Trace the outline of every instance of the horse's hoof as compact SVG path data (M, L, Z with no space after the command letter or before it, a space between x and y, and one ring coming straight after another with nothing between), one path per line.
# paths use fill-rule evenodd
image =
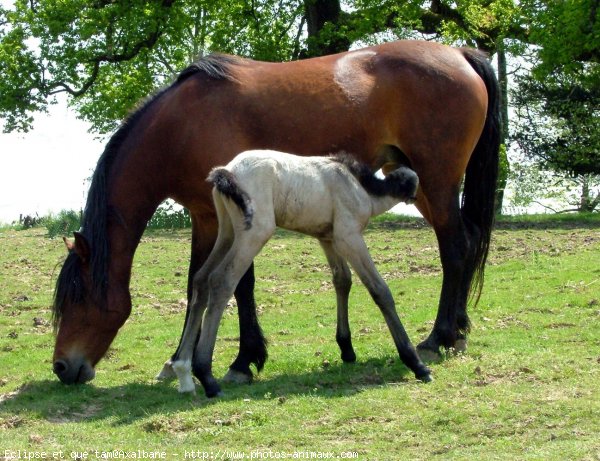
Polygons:
M223 379L223 382L229 383L240 384L249 384L253 382L253 377L251 373L249 374L242 372L230 368L226 374Z
M465 339L457 339L454 345L454 349L456 353L466 353L467 349L467 340Z
M442 361L442 355L437 352L430 349L424 348L417 348L418 355L421 360L422 361L426 363L436 363Z
M204 386L205 390L205 394L207 398L210 398L221 397L224 395L222 391L221 390L219 385L215 383L216 384L210 385L206 385Z
M430 374L426 374L419 377L417 377L417 379L424 383L428 383L433 382L433 378Z
M354 351L349 351L351 352L344 352L341 354L341 358L344 363L355 363L357 358L356 355Z
M172 363L169 359L164 365L162 370L161 371L156 377L157 380L162 381L168 381L173 379L177 376L172 366Z

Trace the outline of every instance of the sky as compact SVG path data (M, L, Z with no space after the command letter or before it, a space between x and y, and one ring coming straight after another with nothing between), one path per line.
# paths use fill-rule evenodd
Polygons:
M49 107L49 114L36 114L33 130L28 133L1 133L2 122L0 119L0 223L9 224L18 219L20 214L34 216L37 212L40 216L65 209L80 209L84 203L84 194L88 186L85 180L90 176L97 161L103 150L104 141L96 140L94 135L88 133L89 124L77 119L74 113L67 108L66 99L58 98L58 104ZM0 0L0 5L6 8L12 8L13 0Z
M50 107L49 113L36 115L33 130L28 133L0 133L0 222L7 224L19 219L20 214L33 216L37 213L41 216L64 209L80 210L84 203L85 193L89 185L86 181L91 175L97 161L103 150L105 140L97 140L94 135L88 132L89 124L77 119L73 111L69 110L64 100Z

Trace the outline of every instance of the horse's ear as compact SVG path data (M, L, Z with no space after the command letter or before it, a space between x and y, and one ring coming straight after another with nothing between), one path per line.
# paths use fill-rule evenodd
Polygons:
M72 242L65 237L63 237L63 240L67 249L68 252L73 251L75 246L73 242Z
M69 242L67 245L68 249L70 243L71 247L84 263L89 260L90 252L90 247L88 242L85 236L81 233L77 231L73 233L75 239L73 243Z

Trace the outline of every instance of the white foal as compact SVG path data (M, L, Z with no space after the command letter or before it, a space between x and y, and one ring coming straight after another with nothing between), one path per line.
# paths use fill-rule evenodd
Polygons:
M218 327L225 307L239 281L263 246L272 236L277 226L316 237L320 242L332 271L337 300L338 318L336 337L344 361L354 361L356 357L352 347L348 319L348 298L351 285L351 274L346 261L351 265L379 307L389 328L401 359L421 381L431 381L430 371L419 358L407 335L397 314L391 292L377 271L361 234L371 217L382 213L401 201L414 201L418 183L417 175L409 168L401 167L393 171L384 179L377 179L367 166L360 164L348 156L316 157L301 157L279 152L262 150L242 152L226 166L213 169L207 180L214 184L213 197L219 223L218 237L214 248L204 265L195 275L191 310L182 340L179 356L172 366L179 379L179 392L193 392L195 388L191 374L193 361L193 371L202 384L208 397L218 395L221 389L212 374L211 366Z

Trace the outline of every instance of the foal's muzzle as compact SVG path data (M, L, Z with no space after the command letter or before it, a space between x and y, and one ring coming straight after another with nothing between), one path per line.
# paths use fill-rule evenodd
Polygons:
M82 359L69 360L67 359L58 359L53 364L53 370L63 384L85 383L95 378L95 371L86 360Z

